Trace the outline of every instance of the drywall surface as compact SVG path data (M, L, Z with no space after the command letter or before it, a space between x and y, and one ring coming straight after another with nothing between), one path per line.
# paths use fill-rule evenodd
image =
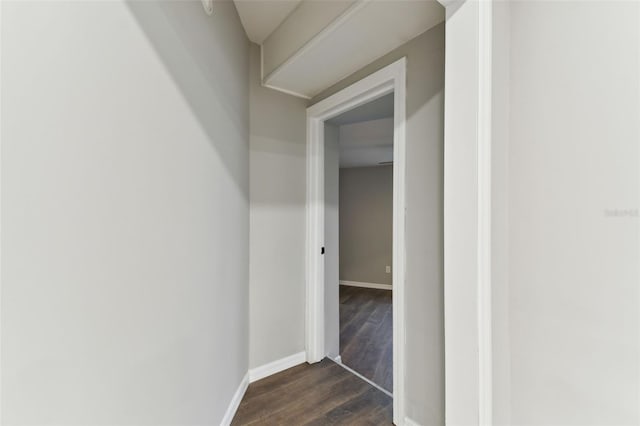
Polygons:
M509 317L510 321L512 424L549 425L639 424L640 292L639 144L640 136L640 5L636 2L524 2L511 3L511 62L509 168Z
M444 24L440 24L328 89L311 101L315 103L402 57L407 56L407 181L406 242L407 246L406 273L406 304L407 326L406 334L407 374L406 382L407 416L420 424L444 424L444 329L443 306L443 207L444 73Z
M214 16L204 14L201 2L2 2L2 425L68 425L219 424L248 367L248 272L249 250L248 156L248 43L232 2L217 2Z
M324 171L325 233L324 243L325 247L324 271L325 287L324 291L325 303L325 352L329 357L334 358L339 355L339 343L340 339L339 322L339 260L340 256L339 245L339 204L340 200L339 147L339 128L325 123L324 130L325 143L324 148Z
M250 367L254 368L305 350L305 270L306 142L306 101L260 86L260 54L258 45L253 45L251 51L250 104L251 115L250 124L250 341Z
M329 2L321 2L313 1L300 3L266 39L263 44L264 54L264 76L266 77L275 70L326 27L352 6L355 0L334 0Z
M340 201L339 205L340 225L340 280L382 284L392 284L392 274L384 268L392 265L393 221L393 166L345 168L340 169Z

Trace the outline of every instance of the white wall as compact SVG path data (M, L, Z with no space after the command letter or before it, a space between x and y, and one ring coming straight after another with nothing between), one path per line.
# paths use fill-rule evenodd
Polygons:
M640 324L638 320L640 311L640 219L637 214L640 202L640 4L636 2L523 2L511 3L510 117L508 211L510 357L511 361L511 423L537 425L636 424L640 423ZM630 214L615 217L612 212L629 210Z
M248 160L248 43L231 2L217 2L212 17L205 15L200 2L2 2L2 423L47 425L218 424L248 367L248 269L249 247Z
M638 215L640 188L640 5L635 2L493 2L492 47L492 235L493 425L608 425L637 424L640 420L640 355L639 292L640 226ZM476 117L478 101L478 55L469 55L478 48L478 1L451 2L447 9L446 143L445 247L447 358L447 424L478 424L478 372L476 291L476 247L468 243L476 236Z
M257 45L253 45L251 51L250 102L251 106L250 169L250 349L250 367L254 368L305 350L305 274L305 233L306 173L305 169L306 141L306 101L261 86L259 74L260 68L260 53Z
M340 259L339 228L339 204L340 199L339 166L340 146L339 127L325 123L324 130L325 141L324 150L324 169L325 235L324 239L325 249L324 273L325 285L324 291L325 303L325 351L328 357L334 358L339 355L340 330L339 321L339 263Z

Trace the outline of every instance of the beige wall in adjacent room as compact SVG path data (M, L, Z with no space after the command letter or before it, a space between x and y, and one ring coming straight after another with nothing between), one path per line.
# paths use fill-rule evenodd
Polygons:
M392 284L392 273L385 273L385 266L392 266L393 190L393 166L345 168L340 169L339 196L340 251L339 249L340 280L382 284Z
M407 377L406 382L407 416L420 424L431 425L444 425L444 343L443 212L444 174L443 169L444 119L444 77L445 27L444 23L429 30L323 92L311 101L315 103L403 57L407 58L407 109L406 220L406 331Z

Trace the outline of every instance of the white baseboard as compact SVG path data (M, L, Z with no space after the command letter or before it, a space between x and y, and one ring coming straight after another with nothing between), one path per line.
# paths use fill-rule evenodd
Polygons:
M340 355L337 356L332 359L337 363L342 364L342 360Z
M249 384L249 372L247 372L243 378L232 399L220 424L222 426L229 426L231 423L246 391Z
M404 426L421 426L420 424L411 419L407 417L405 417Z
M392 290L392 285L388 284L369 283L352 281L340 280L339 283L340 285L358 287L377 289L390 290Z
M303 351L275 361L253 369L249 370L249 382L252 383L256 381L295 366L306 362L306 352Z

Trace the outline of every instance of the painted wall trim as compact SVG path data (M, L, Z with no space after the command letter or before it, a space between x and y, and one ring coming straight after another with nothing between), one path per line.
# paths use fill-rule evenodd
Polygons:
M306 95L302 94L289 90L285 89L272 85L266 83L262 83L263 87L278 91L282 93L283 93L308 100L312 98Z
M229 426L231 423L246 391L249 384L249 373L247 372L241 381L230 403L220 424L222 426Z
M492 324L491 303L492 297L491 242L491 206L492 202L491 183L492 105L492 21L493 7L492 0L478 2L478 100L477 141L478 219L477 269L478 315L478 388L478 412L479 426L489 426L493 424L492 411L493 402L492 393Z
M638 398L637 396L638 404L638 414L640 419L640 392L638 392ZM639 23L640 21L640 8L638 8L637 17ZM638 25L637 34L640 39L640 26ZM637 53L640 58L640 45L639 43ZM640 241L640 227L638 230L638 237ZM638 330L638 337L640 341L640 327ZM638 379L640 383L640 369L638 372ZM638 155L638 160L640 163L640 149ZM640 97L640 85L638 88L638 94ZM640 291L637 298L640 303ZM640 265L640 255L637 259ZM639 123L640 121L640 113L638 116ZM640 362L640 356L638 361Z
M393 245L392 278L394 294L393 303L393 404L394 422L398 424L404 421L405 399L405 309L404 292L406 269L405 215L406 171L406 57L401 59L375 72L307 109L307 192L306 208L307 212L306 227L306 350L308 363L318 362L326 356L324 342L324 257L321 252L324 242L324 121L389 93L394 93L394 140L393 200Z
M0 248L0 330L2 330L2 313L1 309L2 303L2 284L1 280L2 274L2 254ZM3 2L0 0L0 46L2 46L2 36L3 32L2 23L3 19L2 18ZM2 176L2 155L1 157L2 149L2 133L0 130L0 176ZM0 192L0 242L2 239L2 231L1 226L2 220L2 204L1 202L2 198ZM0 52L0 93L2 93L2 55ZM2 350L1 337L0 340L0 385L2 382L2 363L1 356ZM2 421L2 386L0 386L0 424ZM0 123L2 116L2 102L0 98ZM2 188L1 181L0 177L0 188ZM2 244L0 244L1 249Z
M445 234L445 420L447 424L489 425L493 423L492 321L491 232L492 113L493 29L493 0L459 0L447 2L445 92Z
M392 286L393 285L389 284L369 283L365 282L350 281L344 280L340 280L339 283L340 285L347 286L367 288L387 290L392 290Z
M261 379L267 377L303 363L306 362L306 352L303 351L277 360L253 369L249 369L249 382L252 383Z

